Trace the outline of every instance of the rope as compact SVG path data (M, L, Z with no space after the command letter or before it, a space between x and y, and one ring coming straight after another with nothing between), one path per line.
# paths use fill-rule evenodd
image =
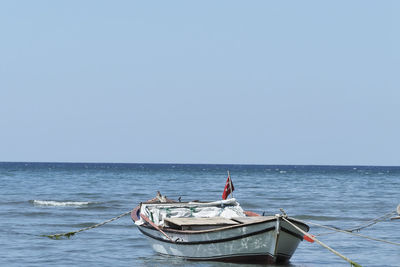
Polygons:
M386 243L394 245L400 246L400 243L397 243L385 240L372 237L371 237L364 235L356 233L350 232L346 230L337 229L332 227L327 226L318 224L316 223L309 222L303 221L307 224L309 224L323 228L324 228L338 232L346 233L352 235L362 237L367 239L371 239L372 240Z
M363 267L345 256L341 254L335 250L331 248L310 234L304 231L294 224L288 220L284 217L280 217L296 229L311 239L315 241L323 247L327 249L336 255L340 257L351 264L351 266L359 267Z
M146 216L144 214L140 214L140 217L146 221L148 223L154 228L160 232L171 241L174 242L171 237L170 237L163 231L154 223Z
M342 229L334 227L333 226L334 231L332 232L318 234L315 236L320 236L332 234L337 232L337 230L340 230L348 232L358 232L379 222L385 221L387 219L397 212L395 211L393 211L378 217L356 227L348 229Z
M373 225L381 221L383 221L387 219L387 218L392 216L392 215L396 213L396 211L391 211L393 212L388 213L377 218L371 220L363 224L362 224L358 227L346 230L344 231L352 232L357 231L357 232L368 227Z
M77 233L88 230L93 229L108 223L116 220L131 213L131 211L129 211L127 212L122 214L118 216L98 224L96 224L92 226L80 229L76 231L69 232L63 233L54 234L50 235L40 235L43 237L47 237L53 239L59 239L64 236L68 238L69 238Z

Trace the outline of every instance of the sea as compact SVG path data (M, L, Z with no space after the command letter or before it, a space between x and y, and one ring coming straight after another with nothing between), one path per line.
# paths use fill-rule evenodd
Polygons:
M253 265L215 262L211 261L197 262L156 254L128 216L96 228L78 233L70 238L55 240L42 236L44 235L75 231L107 220L131 210L141 202L153 198L158 191L172 199L213 201L220 200L229 170L235 190L233 195L245 210L271 215L280 213L280 207L290 216L309 222L340 229L347 229L356 227L395 210L400 201L400 167L357 166L231 165L187 164L126 164L104 163L10 163L2 162L0 166L0 266L179 266L202 267L271 266L275 265ZM396 243L392 244L336 232L311 225L310 232L325 244L362 266L400 266L400 228L400 220L386 219L361 230L359 234ZM317 243L302 241L288 264L279 266L350 266L350 264Z

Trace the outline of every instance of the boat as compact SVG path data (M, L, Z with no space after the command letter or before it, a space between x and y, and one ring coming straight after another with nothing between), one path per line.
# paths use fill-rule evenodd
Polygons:
M131 217L141 233L148 239L154 251L160 254L179 257L189 260L264 263L287 263L294 253L299 244L303 239L303 234L282 218L284 218L307 233L310 227L302 222L287 216L284 212L270 216L262 216L254 212L243 210L235 198L211 202L202 202L196 201L186 202L174 201L158 193L157 197L139 204L131 213Z

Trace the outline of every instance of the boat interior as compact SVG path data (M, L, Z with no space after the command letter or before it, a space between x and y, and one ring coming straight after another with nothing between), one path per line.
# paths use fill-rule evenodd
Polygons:
M203 218L187 217L165 218L164 221L164 228L168 228L178 230L193 230L191 231L202 230L216 229L230 226L248 224L252 223L256 223L275 219L273 216L258 216L256 217L237 217L229 218L219 217Z
M204 231L229 227L242 226L248 224L258 223L275 220L276 216L260 216L259 214L249 211L244 211L238 202L233 198L225 200L210 202L190 201L192 202L177 202L167 198L158 193L156 198L146 202L142 202L132 213L132 217L136 224L140 225L144 223L149 224L155 227L167 230L190 231ZM147 217L146 221L141 218Z

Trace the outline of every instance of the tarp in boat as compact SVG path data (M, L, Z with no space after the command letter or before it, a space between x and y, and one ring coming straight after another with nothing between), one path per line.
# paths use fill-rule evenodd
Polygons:
M186 218L191 217L200 218L223 217L223 218L246 217L243 210L238 202L233 198L230 199L212 202L205 202L172 203L142 204L141 209L141 213L149 218L157 225L162 226L164 225L164 218ZM135 222L138 226L144 223L143 218Z

